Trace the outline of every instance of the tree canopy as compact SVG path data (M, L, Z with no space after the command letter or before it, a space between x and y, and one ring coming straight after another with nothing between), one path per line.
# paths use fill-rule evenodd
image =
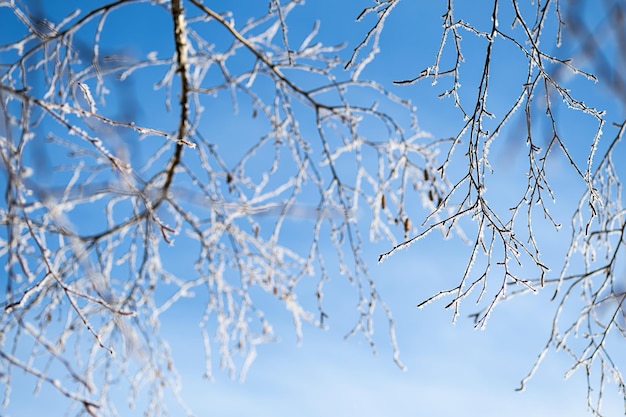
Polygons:
M149 415L167 414L161 399L177 389L177 376L168 343L159 333L160 317L173 307L194 297L205 346L204 374L211 378L215 364L242 378L257 355L257 346L276 339L272 316L278 307L291 316L298 339L306 322L324 329L330 319L323 302L327 283L342 276L353 285L357 318L349 333L373 345L375 311L383 311L395 362L402 368L391 309L378 292L371 270L377 260L363 257L363 247L373 240L386 242L377 262L391 262L397 250L417 251L422 239L433 234L465 242L468 252L460 254L467 266L427 299L417 301L419 308L441 299L455 321L466 303L477 328L483 328L499 303L518 294L548 292L554 297L553 331L521 385L522 390L550 349L564 349L572 358L572 370L589 374L588 407L599 416L606 384L614 384L626 395L619 348L624 336L623 246L625 225L619 162L625 125L626 73L625 5L619 1L493 1L480 7L451 1L425 5L389 0L338 6L326 1L286 0L224 6L201 0L123 0L93 3L2 0L0 18L11 29L0 35L0 143L2 188L0 258L3 264L0 330L0 371L8 402L14 372L26 372L36 384L48 384L73 401L79 414L122 415L109 393L114 384L128 386ZM419 106L437 101L444 111L436 129L424 129ZM548 228L570 245L560 263L549 258ZM407 13L405 25L387 23L397 13ZM438 31L440 41L427 43L426 31ZM557 206L570 212L565 220L552 214ZM505 164L494 162L494 155L507 155ZM559 205L560 194L571 207Z

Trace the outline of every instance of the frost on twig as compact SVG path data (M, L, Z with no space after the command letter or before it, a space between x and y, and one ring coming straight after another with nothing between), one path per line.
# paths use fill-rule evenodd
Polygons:
M625 77L618 67L626 62L624 43L624 6L616 2L592 3L602 23L591 23L584 12L585 2L564 3L550 0L530 3L494 0L484 12L469 11L463 3L449 0L442 16L443 34L432 64L395 84L410 85L429 79L435 89L441 89L440 98L448 100L462 122L437 170L438 177L450 183L419 230L380 255L380 261L440 230L445 236L455 229L471 244L466 267L454 287L442 289L418 305L422 307L441 298L447 298L446 308L453 309L453 321L458 317L461 301L472 300L481 307L472 315L477 327L483 328L498 302L527 292L553 291L557 307L550 337L530 373L521 383L524 387L550 349L562 349L571 355L574 364L570 373L583 368L588 378L588 403L591 411L599 415L606 384L611 380L617 384L622 395L626 392L620 364L609 346L614 337L623 342L624 301L623 272L624 211L622 204L620 169L613 161L624 132ZM569 167L568 187L576 182L584 192L579 204L573 211L570 228L564 228L554 215L556 197L562 185L550 177L556 159ZM541 225L550 225L555 231L571 229L571 242L561 269L544 256L551 244L541 237L547 235ZM607 99L601 105L613 110L612 114L588 104L581 98L586 91L568 87L582 82L599 83L606 97L621 102L618 113ZM510 164L498 167L494 162L498 151L505 153ZM621 50L613 64L603 57L604 50ZM507 108L501 89L516 90ZM519 195L511 204L504 205L503 191ZM518 177L523 186L497 187L506 178L513 183ZM572 317L574 322L563 331L561 324ZM525 169L510 168L521 159ZM527 151L522 153L516 143L525 142ZM614 125L608 134L607 121L615 120ZM582 297L582 306L576 299Z
M230 12L215 11L205 1L175 0L168 2L115 2L78 11L59 8L34 10L10 1L4 9L22 37L0 48L1 158L6 187L0 211L0 257L7 270L1 317L0 359L7 404L16 388L11 375L24 371L35 384L51 386L68 399L74 409L93 415L117 415L122 406L113 400L116 389L127 389L129 406L143 405L147 415L162 415L171 394L189 414L179 395L180 383L170 346L160 333L172 311L191 298L201 307L186 319L200 324L200 336L206 352L205 376L212 379L215 366L243 379L257 353L257 345L275 341L276 309L292 318L297 339L305 337L306 326L327 326L325 283L343 276L354 289L353 305L358 313L351 334L361 336L374 346L375 313L382 311L396 363L402 368L390 309L383 302L362 256L362 224L369 222L370 238L394 238L396 231L409 232L407 191L415 192L431 205L445 191L445 182L424 181L425 174L433 177L439 141L431 141L418 129L412 106L373 81L360 79L358 70L345 71L343 44L329 45L317 40L324 25L311 19L308 33L288 30L293 9L304 6L302 1L273 2L259 15L235 8ZM112 43L113 17L140 13L146 29L138 39L129 31L124 50ZM150 43L167 32L171 41L168 45ZM314 280L313 293L301 290L302 284ZM60 377L46 373L63 368Z

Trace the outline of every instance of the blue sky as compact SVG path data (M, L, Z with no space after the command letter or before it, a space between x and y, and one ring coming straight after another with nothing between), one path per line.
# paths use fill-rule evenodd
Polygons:
M555 305L548 300L552 293L521 297L499 304L485 331L474 330L472 321L465 316L476 311L471 298L462 307L462 315L454 326L451 312L443 309L445 298L419 310L415 305L438 291L450 287L463 270L470 248L457 239L443 240L436 234L378 264L378 255L390 248L389 241L365 242L363 253L380 294L393 313L402 360L408 369L402 372L393 362L384 315L377 313L376 356L360 336L343 339L358 318L355 308L354 289L336 272L324 291L329 320L326 332L305 324L303 343L298 345L290 316L279 308L269 311L279 340L261 347L244 383L231 380L226 372L214 371L214 382L203 379L203 348L197 321L203 308L192 300L162 315L162 330L171 347L183 384L182 397L198 416L386 416L432 415L495 416L587 416L585 375L581 370L565 381L563 376L572 364L564 352L551 352L523 393L515 391L548 339ZM441 38L441 17L446 5L433 2L424 5L406 0L398 5L388 20L377 59L364 71L363 78L371 77L415 104L421 129L438 139L455 135L463 121L448 101L436 97L447 86L444 79L434 88L428 81L405 87L392 86L392 81L413 77L432 62ZM354 24L354 18L370 2L343 3L319 0L295 11L289 19L291 41L298 46L316 18L321 20L319 40L333 44L347 41L347 55L369 29L370 19ZM108 23L107 42L142 56L151 51L169 48L169 32L153 29L166 14L155 12L155 16L114 15ZM489 181L502 197L502 207L519 197L510 184L519 184L526 150L523 140L514 135L520 120L514 120L501 138L509 142L495 148L491 160L499 175ZM213 135L226 160L236 160L241 144L230 138L255 138L255 132L264 128L251 119L238 126L227 96L221 94L207 135ZM496 87L489 97L495 112L510 104L525 74L517 51L502 49L503 58L494 64ZM35 399L30 398L32 382L16 376L17 384L6 416L32 415L66 406L64 401L45 386ZM552 212L563 224L568 224L570 211L583 189L565 160L557 158L550 162L557 197ZM566 110L560 115L566 135L581 136L580 144L569 148L577 161L584 161L595 125ZM538 232L547 243L543 258L558 271L570 237L566 229L558 234L547 228ZM481 64L482 43L467 35L465 78L461 80L468 90L475 88L473 76ZM177 118L156 105L128 97L129 102L145 105L136 117L159 126L175 125ZM575 79L572 83L593 105L606 106L615 115L620 109L587 81ZM266 3L243 2L233 7L238 22L265 9ZM459 13L479 25L488 24L488 13L459 4ZM603 408L608 415L618 415L624 408L618 397L608 390ZM187 254L185 247L173 246L165 262L179 263ZM293 221L293 234L284 237L298 246L299 227L310 227L310 221ZM152 153L145 143L126 145L142 158ZM300 290L303 297L316 288L313 276ZM0 35L0 45L12 39L10 31ZM0 19L9 12L0 8ZM150 77L138 83L152 84ZM179 411L172 401L173 416ZM224 39L212 39L218 46ZM326 250L332 259L330 246Z

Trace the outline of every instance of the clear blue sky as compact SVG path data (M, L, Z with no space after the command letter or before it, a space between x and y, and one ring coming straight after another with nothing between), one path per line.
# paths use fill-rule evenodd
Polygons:
M298 346L290 316L282 311L271 311L279 341L259 347L259 354L243 383L229 380L227 373L216 371L212 382L203 379L203 346L196 320L198 311L193 303L176 307L162 317L162 330L169 340L183 383L182 397L198 416L303 416L466 416L470 417L523 416L587 416L585 375L579 371L567 380L562 377L572 364L567 354L552 351L523 393L515 391L548 338L554 307L549 301L551 293L515 299L499 305L484 331L476 331L467 315L475 311L472 303L464 303L457 325L451 324L451 312L444 310L445 299L418 310L415 305L434 293L451 285L464 267L470 248L455 239L444 240L434 235L378 265L377 256L390 248L388 242L366 242L363 253L381 295L392 310L402 359L408 370L402 371L393 363L384 316L377 315L376 356L360 337L342 339L357 319L353 291L339 274L327 285L325 300L329 315L327 332L306 324L303 343ZM440 16L446 11L443 2L400 2L387 23L378 57L365 73L415 103L421 128L436 137L453 136L462 122L458 113L452 112L450 102L435 98L444 86L431 87L429 82L410 87L393 87L391 81L415 76L423 68L431 64L440 40ZM354 18L369 2L311 1L288 20L292 42L297 45L311 25L313 16L321 21L320 39L333 44L346 40L348 53L363 36L370 20L354 24ZM131 38L141 40L142 53L161 49L164 41L171 48L168 31L155 31L148 16L113 16L108 28L119 27L107 40L118 47ZM32 381L23 381L19 378L6 416L39 415L62 415L64 401L45 387L36 398L30 398ZM565 161L556 159L552 163L557 199L553 214L567 225L570 209L583 189L572 184L573 173ZM495 64L496 70L512 77L499 79L501 88L490 96L496 113L501 105L508 105L518 88L517 56L503 49L510 57ZM492 159L496 170L524 165L514 154L526 152L522 141L514 144L515 134L502 136L513 144L495 148ZM547 230L540 232L550 243L543 258L558 270L570 236L567 230L558 235ZM469 46L464 51L468 64L466 88L474 88L471 71L481 64L482 46L466 34ZM235 17L264 11L267 3L247 2L238 3ZM608 390L604 409L609 416L621 414L623 404ZM491 184L506 196L514 179L512 171ZM465 18L483 22L488 15L478 7L473 11L458 5ZM238 143L226 140L218 146L227 156L238 151ZM580 148L571 148L576 158L584 158L591 138L581 139ZM571 134L593 130L589 125L580 125L572 118ZM146 107L140 116L146 120L162 111ZM599 106L605 104L601 95L588 91L588 97ZM170 252L173 257L185 255L185 247L175 247ZM5 31L0 36L0 44L6 44L13 34ZM216 125L228 129L229 118ZM227 114L231 104L224 104L220 110ZM0 8L0 21L9 10Z

